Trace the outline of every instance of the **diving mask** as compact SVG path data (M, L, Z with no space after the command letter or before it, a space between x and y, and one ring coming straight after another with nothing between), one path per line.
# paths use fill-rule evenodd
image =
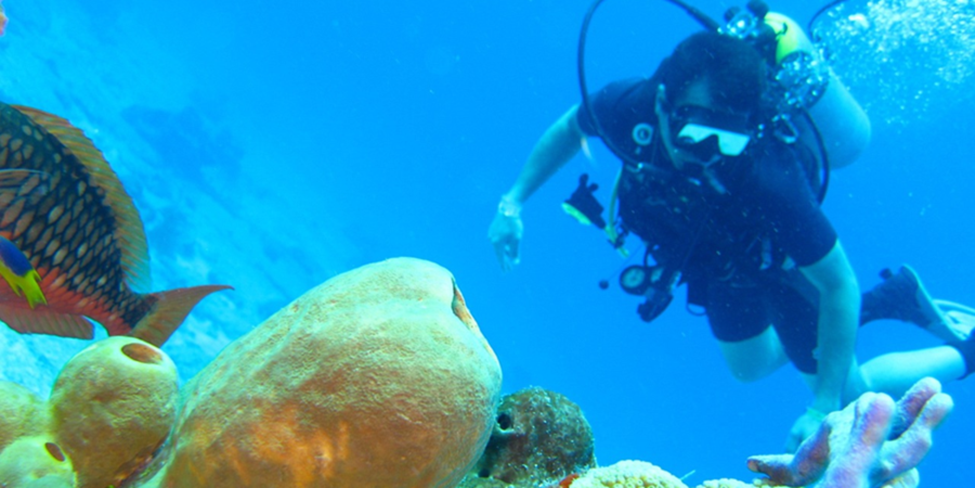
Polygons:
M740 156L750 143L752 138L749 121L747 116L726 112L717 111L700 106L686 105L678 108L670 114L669 123L674 145L687 151L703 161L712 160L718 154L730 157Z

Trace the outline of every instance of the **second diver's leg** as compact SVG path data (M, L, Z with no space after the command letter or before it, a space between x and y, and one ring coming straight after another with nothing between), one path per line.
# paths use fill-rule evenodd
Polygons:
M904 265L895 273L888 269L883 270L881 274L883 281L862 294L860 320L861 326L874 320L885 319L898 320L914 324L945 341L966 340L971 333L975 319L972 315L973 309L950 302L934 300L926 290L916 272L910 266Z
M902 395L917 381L928 376L933 377L944 383L965 377L972 372L975 361L975 336L971 335L972 324L975 320L971 308L949 302L934 300L925 289L915 271L905 264L896 273L886 270L880 274L885 280L863 295L861 315L861 325L876 319L893 319L914 323L934 335L946 341L946 345L911 351L890 353L879 356L865 363L859 370L868 390L887 393L895 397Z
M768 327L757 336L734 342L718 341L720 348L731 373L737 380L745 382L752 382L767 376L790 361L789 360L775 331L772 327Z
M776 332L770 324L767 290L758 286L737 286L727 283L710 283L707 289L707 302L706 307L709 325L719 345L730 371L735 378L744 382L751 382L767 376L788 362L788 357Z
M868 390L886 393L896 398L904 394L911 386L924 377L933 377L944 383L964 377L967 373L966 362L961 352L955 347L946 345L930 348L905 352L888 353L872 359L861 366L861 372Z

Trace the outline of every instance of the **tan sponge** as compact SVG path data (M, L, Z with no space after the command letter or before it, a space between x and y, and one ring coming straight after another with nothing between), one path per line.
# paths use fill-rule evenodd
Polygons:
M166 438L174 420L177 394L177 375L175 365L161 350L138 339L125 336L115 336L95 343L74 356L60 372L48 402L42 401L22 387L11 383L0 384L0 487L57 486L92 488L115 486L149 459ZM49 477L39 480L46 475L73 471L77 473L76 485L73 474L56 484Z

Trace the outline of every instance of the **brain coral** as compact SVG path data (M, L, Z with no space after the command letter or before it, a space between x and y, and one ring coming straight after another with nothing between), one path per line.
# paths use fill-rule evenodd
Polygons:
M722 479L706 481L696 488L754 488L755 484L746 483L742 481L738 480L722 478Z
M696 488L753 488L757 487L770 488L789 488L787 487L767 484L766 480L759 479L751 483L747 483L739 480L723 478L721 479L706 481Z
M648 462L627 460L619 462L611 466L592 469L571 483L571 488L688 488L683 482L671 474Z
M148 486L189 488L203 487L449 488L456 485L483 451L495 422L494 412L500 397L501 372L497 359L480 332L448 270L427 261L402 258L369 265L338 276L303 295L248 334L230 345L183 389L166 468Z

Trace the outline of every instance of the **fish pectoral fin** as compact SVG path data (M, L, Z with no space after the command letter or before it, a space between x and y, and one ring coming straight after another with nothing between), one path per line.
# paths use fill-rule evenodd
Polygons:
M23 253L9 240L0 235L0 274L17 296L25 297L30 308L34 310L36 303L47 304L46 298L39 286L40 276Z
M48 304L45 296L39 285L40 277L36 270L32 270L22 278L19 284L20 288L28 302L31 309L34 309L37 304Z
M149 312L135 325L129 335L154 345L160 347L182 323L193 308L204 298L214 292L233 288L226 285L205 285L153 293L148 295L156 300Z
M46 307L32 310L24 308L2 304L0 308L0 320L7 324L12 329L22 334L45 334L84 339L91 339L93 335L93 324L82 316L56 312Z
M34 270L29 271L25 276L18 276L12 273L7 273L0 263L0 274L5 280L17 296L24 297L27 301L30 309L34 309L37 304L47 304L46 298L41 289L38 283L40 280L39 274Z

